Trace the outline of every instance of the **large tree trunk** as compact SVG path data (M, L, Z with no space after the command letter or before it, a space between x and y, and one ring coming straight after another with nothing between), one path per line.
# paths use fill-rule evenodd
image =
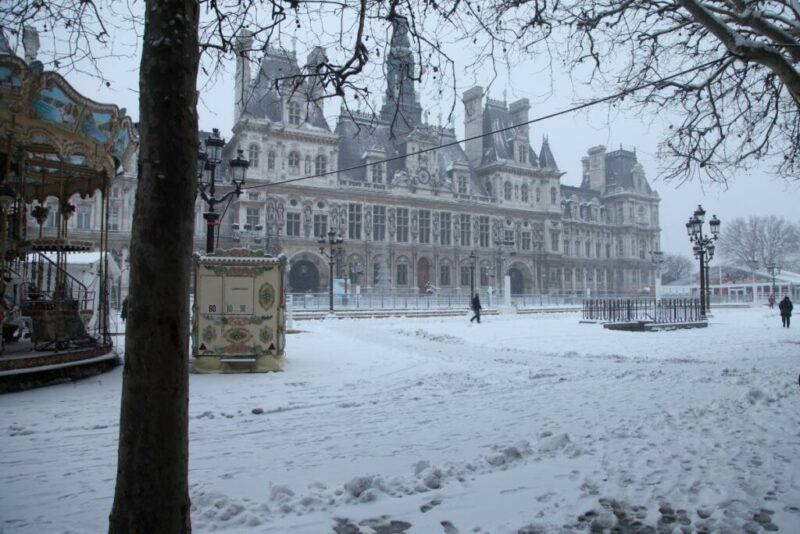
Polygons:
M131 241L130 291L125 352L116 488L109 529L113 533L185 533L191 531L188 485L188 360L189 282L193 235L197 135L196 84L199 58L198 39L198 4L196 0L147 0L140 78L140 129L139 178Z

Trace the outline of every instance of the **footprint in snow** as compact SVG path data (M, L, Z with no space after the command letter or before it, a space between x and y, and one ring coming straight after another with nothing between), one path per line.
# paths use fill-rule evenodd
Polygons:
M444 529L444 533L447 534L459 534L459 530L449 521L445 520L440 522L442 523L441 524Z

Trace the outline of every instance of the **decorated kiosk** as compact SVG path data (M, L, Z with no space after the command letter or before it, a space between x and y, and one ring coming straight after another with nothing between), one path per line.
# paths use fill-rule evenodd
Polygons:
M214 254L194 255L194 296L192 338L193 371L199 373L230 373L279 371L283 370L285 339L285 293L283 285L287 261L285 256L273 257L245 249L219 250Z
M0 54L0 259L4 267L0 284L3 343L0 347L0 377L46 372L119 360L113 352L108 330L108 300L107 261L100 261L101 284L91 289L67 271L67 256L76 252L96 251L105 259L108 242L108 189L111 181L136 150L136 136L130 119L116 106L96 103L79 94L57 73L44 71L41 63L35 60L35 50L26 50L27 62L15 56ZM74 196L90 197L99 191L103 196L101 229L96 243L69 238L67 222L76 210L69 200ZM47 220L48 231L43 234L42 227Z

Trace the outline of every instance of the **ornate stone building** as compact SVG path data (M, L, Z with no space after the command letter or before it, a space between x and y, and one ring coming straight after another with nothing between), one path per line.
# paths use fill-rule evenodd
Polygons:
M342 111L335 126L328 125L318 98L321 88L309 74L324 56L324 49L314 49L302 70L293 52L269 49L253 74L248 58L241 56L237 64L234 134L225 147L227 161L241 148L250 162L244 194L225 208L218 230L218 246L264 247L269 253L286 253L290 260L289 289L296 293L328 291L328 259L320 253L318 241L334 228L344 239L334 267L336 278L349 278L364 291L417 292L432 284L441 292L468 293L470 285L472 252L476 256L475 287L499 287L504 273L510 274L512 293L630 293L653 285L649 251L659 250L659 196L649 185L633 151L607 151L601 146L591 148L583 159L583 177L580 188L561 184L562 176L546 137L537 151L533 150L527 124L530 105L526 99L508 103L487 98L481 86L464 92L466 143L457 143L455 130L426 123L413 80L407 75L416 69L403 22L396 24L388 59L384 103L378 115ZM128 170L110 189L110 239L124 269L135 191L135 169ZM75 200L77 214L69 219L70 231L88 237L99 228L100 199ZM204 202L197 196L196 248L203 251L205 240ZM223 191L228 183L224 164L216 173ZM250 47L246 39L241 40L242 51Z
M471 252L476 254L475 286L495 286L504 273L510 274L512 293L609 292L626 293L651 286L652 276L649 251L659 249L659 196L650 187L634 152L593 147L583 159L583 180L579 188L560 184L561 173L545 137L538 153L531 147L529 126L512 126L527 122L530 106L526 98L509 104L487 98L480 86L464 92L466 144L461 148L453 129L426 124L410 73L416 68L402 21L394 28L383 106L378 115L342 111L333 130L326 121L316 98L319 88L311 76L298 85L293 75L312 72L325 51L314 49L302 70L293 52L269 49L253 77L246 57L238 61L234 135L226 148L229 157L242 148L251 162L245 193L231 205L221 224L221 237L289 255L291 292L327 291L329 262L319 251L318 241L333 227L344 239L335 267L336 278L356 278L362 290L421 291L430 283L441 291L467 292L470 286ZM200 236L204 231L199 202L197 226Z

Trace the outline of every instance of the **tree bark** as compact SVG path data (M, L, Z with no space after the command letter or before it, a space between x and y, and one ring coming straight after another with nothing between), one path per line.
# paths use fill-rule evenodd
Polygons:
M198 32L199 9L196 0L147 0L140 74L140 133L139 176L131 239L130 293L125 348L116 488L108 531L114 533L186 533L191 531L188 485L188 372L189 288L193 234L197 135L196 86L199 59Z

